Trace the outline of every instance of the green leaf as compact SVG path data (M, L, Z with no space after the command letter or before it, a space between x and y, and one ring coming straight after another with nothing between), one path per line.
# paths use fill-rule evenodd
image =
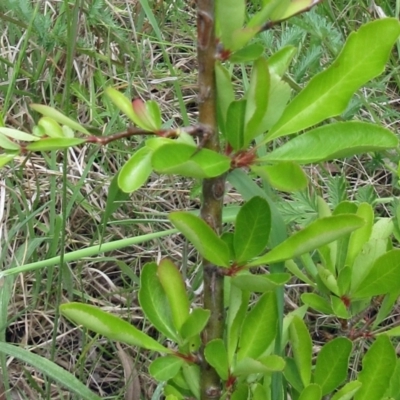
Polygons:
M393 398L393 400L399 400L400 398L400 359L398 358L396 362L396 367L391 379L389 388L387 394Z
M252 292L261 292L259 293L269 292L275 290L277 287L282 286L290 280L291 275L287 273L277 273L266 275L255 275L248 273L243 273L232 278L232 284L241 289L242 290L246 290Z
M314 382L318 384L321 387L323 396L329 394L345 381L348 371L348 363L352 348L352 343L349 339L342 337L337 337L323 346L317 357L314 376Z
M153 127L154 132L155 131L160 130L162 126L162 119L159 104L152 100L149 100L145 103L147 111Z
M317 128L296 137L265 156L260 158L259 161L292 161L301 164L306 164L319 162L332 159L341 158L372 151L381 151L387 149L396 147L398 144L398 139L394 134L385 128L369 123L354 121L349 122L339 122L326 125Z
M229 57L229 61L232 63L247 63L255 60L259 58L263 54L264 50L264 46L259 43L253 43L236 51Z
M204 309L198 308L194 309L183 324L180 332L183 339L187 339L199 334L200 334L205 327L209 319L210 315L210 311Z
M150 374L158 381L167 381L174 378L181 368L184 363L184 360L175 356L171 355L166 356L157 358L150 364L149 369Z
M260 197L256 196L244 204L241 208L237 216L235 227L234 240L234 245L236 261L239 264L244 262L260 254L265 248L268 242L271 225L271 212L267 201Z
M348 383L344 386L344 387L334 394L331 400L349 400L353 399L354 396L361 387L362 383L358 381L352 381Z
M228 357L226 348L224 343L222 339L214 339L207 343L204 351L204 355L206 360L216 371L220 377L224 381L228 379L229 372Z
M9 139L7 137L0 133L0 148L2 148L6 150L15 150L19 151L21 147L16 143Z
M235 151L241 150L244 146L244 124L246 105L247 101L243 99L244 100L233 101L230 105L227 112L227 118L225 128L225 135L226 139Z
M218 266L225 267L229 267L229 249L227 245L213 230L204 220L188 212L171 212L169 218L172 223L193 245L204 258Z
M203 149L199 150L195 147L182 143L171 143L163 146L154 151L152 162L153 167L158 173L173 174L177 174L183 176L196 178L200 179L214 177L223 174L229 170L231 161L229 157L223 155L207 149Z
M178 342L178 336L171 319L171 311L168 304L165 292L157 276L157 264L153 262L151 263L146 263L142 270L140 278L139 302L146 316L154 327L168 338Z
M245 358L237 363L233 369L233 376L247 376L251 374L266 374L283 370L285 366L285 361L281 357L274 355L270 355L257 360L250 358Z
M299 397L298 400L320 400L322 395L321 394L321 387L316 384L311 384L304 388Z
M30 107L32 109L47 117L51 118L60 124L65 125L71 128L72 130L80 132L87 135L90 135L90 132L77 122L71 119L60 112L51 107L45 105L35 104L31 104Z
M263 133L263 118L267 110L269 100L270 80L269 70L267 61L263 58L259 58L254 64L250 81L250 85L247 94L247 98L245 118L244 147L247 147L253 139Z
M294 316L289 328L290 336L290 342L291 344L295 362L297 366L304 387L306 387L310 384L311 378L311 370L312 348L312 343L311 338L306 325L302 319L298 316Z
M274 248L267 254L249 263L248 266L249 267L278 262L294 258L336 240L340 237L362 226L364 222L362 219L354 215L341 214L340 215L323 218L315 221L304 229L296 233Z
M362 388L354 395L354 400L381 400L390 384L391 377L396 365L396 352L388 337L383 335L377 337L375 341L365 355L362 361L362 371L358 374L358 379L362 384Z
M113 177L109 186L107 196L107 200L106 204L102 218L103 232L103 237L109 219L114 212L120 207L122 203L127 201L129 199L129 195L120 189L118 183L119 172Z
M342 299L336 296L332 295L330 296L333 313L336 317L344 319L348 319L350 318L350 314L347 308Z
M15 140L30 142L31 141L36 141L41 139L31 134L26 133L15 129L3 127L0 127L0 134L11 138ZM1 142L0 145L1 147Z
M353 266L355 259L361 250L364 245L369 239L371 235L374 222L374 213L373 209L371 205L367 203L361 203L359 206L356 214L365 220L365 225L361 228L351 234L348 246L348 250L346 260L346 265Z
M330 67L313 77L309 83L295 98L289 105L280 119L268 134L269 140L300 131L331 117L341 114L346 108L354 92L370 80L383 72L392 47L400 33L400 25L396 18L384 18L366 24L357 31L350 34L345 45L337 58Z
M26 149L32 151L51 151L64 149L82 144L86 142L86 139L74 138L45 138L35 142L31 143L26 146Z
M245 358L258 358L268 348L274 339L277 333L278 314L277 309L276 297L275 293L267 292L260 297L256 304L246 316L243 322L242 330L239 339L239 348L237 354L238 361L242 360Z
M231 396L230 400L248 400L248 396L249 390L248 384L242 383L241 383L237 385L234 391Z
M330 303L324 298L314 293L304 293L301 295L301 299L303 303L317 311L326 315L331 315L333 312Z
M15 153L11 154L5 153L7 154L0 154L0 168L4 166L11 161L16 157L20 154L19 153Z
M235 97L230 74L226 68L222 66L220 62L215 62L215 70L217 93L217 100L218 122L221 132L225 133L225 126L227 119L227 115L228 109L230 105L235 99Z
M164 290L171 310L172 319L176 330L179 332L183 324L187 319L189 315L189 309L190 305L184 281L178 269L173 262L168 259L164 259L158 264L157 275Z
M333 293L339 297L340 293L336 278L335 277L329 270L325 268L320 265L317 266L318 271L318 275L321 280L326 287Z
M268 66L271 74L273 73L281 77L286 73L289 67L290 63L297 52L297 48L293 46L285 46L276 52L270 57L268 59Z
M228 359L230 364L232 363L236 355L236 350L240 332L248 308L248 304L250 296L249 292L240 290L240 289L233 285L231 285L229 295L229 304L227 316L227 343ZM228 280L233 278L225 278L229 282Z
M292 192L306 189L308 182L307 176L298 164L291 162L279 162L273 165L260 166L252 165L251 170L259 176L266 180L271 186L281 191Z
M194 364L188 365L190 364L185 363L182 368L183 374L188 385L191 391L196 398L196 399L200 399L200 369L199 365Z
M285 360L286 364L285 365L284 374L285 378L290 384L297 392L301 392L303 390L304 386L303 386L299 371L295 362L294 359L286 357Z
M71 394L73 393L77 395L79 399L86 400L99 400L102 398L95 394L82 382L73 375L53 362L47 359L33 353L18 346L0 342L0 352L17 359L32 366L36 370L38 370L69 390Z
M150 175L152 171L152 167L151 162L153 151L147 147L143 147L135 152L132 156L123 166L119 173L118 180L118 184L122 191L126 193L132 192L138 189L146 182Z
M109 86L105 91L105 93L117 107L124 114L139 127L145 130L152 131L152 127L147 124L141 117L137 115L137 113L134 109L131 101L125 96L117 90Z
M137 346L162 353L172 353L172 350L165 347L144 333L139 330L129 323L109 313L103 311L97 307L80 303L72 302L60 305L60 310L62 314L76 324L81 325L92 331L102 335L110 339L130 345Z
M42 117L38 122L38 126L43 129L43 130L48 137L55 138L64 138L65 136L64 132L62 128L57 121L56 122L53 118L47 117Z
M388 252L376 260L368 274L361 282L353 294L351 294L352 299L370 297L391 292L399 288L400 284L398 277L400 276L400 249L396 249Z
M233 39L233 33L237 30L241 29L244 23L245 18L246 6L246 0L237 0L233 2L230 0L219 0L216 4L216 12L215 10L217 26L219 33L219 37L226 50L230 49L235 47L235 43Z

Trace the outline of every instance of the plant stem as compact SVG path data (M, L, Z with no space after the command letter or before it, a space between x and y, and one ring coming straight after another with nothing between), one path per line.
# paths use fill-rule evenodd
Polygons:
M216 106L215 61L216 48L214 10L214 0L197 0L197 25L199 81L199 123L207 128L210 133L203 147L219 152L220 148L217 125ZM203 263L204 281L204 308L210 310L211 314L208 324L203 332L202 340L204 346L210 341L217 338L222 338L224 326L223 281L223 276L215 265L204 259ZM204 180L202 189L203 199L201 211L201 216L217 233L221 233L222 221L222 209L226 175ZM201 400L211 400L219 399L221 395L221 381L215 370L203 359L201 366Z

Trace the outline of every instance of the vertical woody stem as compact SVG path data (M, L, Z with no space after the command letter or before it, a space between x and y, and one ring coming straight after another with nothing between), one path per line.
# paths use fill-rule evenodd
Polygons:
M206 148L216 151L220 151L217 123L216 108L215 61L216 50L214 10L215 0L197 0L197 8L198 66L199 70L199 122L206 127L210 134L205 144ZM210 310L211 314L209 322L203 333L203 345L216 338L222 338L224 326L223 285L223 277L216 266L204 259L203 263L204 281L204 308ZM223 200L225 185L225 175L214 178L204 180L202 189L203 199L201 211L201 216L217 233L221 233ZM219 399L221 395L221 382L216 372L203 360L201 366L201 400L212 400Z

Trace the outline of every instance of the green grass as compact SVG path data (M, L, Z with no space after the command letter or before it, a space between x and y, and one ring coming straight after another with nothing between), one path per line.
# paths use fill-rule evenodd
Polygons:
M181 264L182 253L186 256L183 262L189 280L197 290L199 275L197 257L180 238L173 236L160 238L170 226L164 220L170 210L199 208L199 200L191 197L191 182L153 175L148 187L126 198L104 226L103 215L112 178L140 143L140 139L130 139L104 148L87 146L55 154L35 154L22 158L0 172L0 262L4 270L29 264L22 275L4 277L0 294L0 341L20 344L70 370L79 379L104 398L121 399L132 381L123 377L128 368L120 359L124 357L140 374L143 399L157 398L157 387L147 374L147 366L153 355L126 348L124 354L114 344L81 331L58 316L58 304L71 299L91 302L122 315L144 330L150 329L139 313L137 299L138 277L143 264L167 254ZM104 95L104 89L111 84L132 98L155 99L161 105L165 126L186 125L196 120L196 81L195 10L182 0L168 2L143 0L138 3L119 1L36 2L3 0L0 5L0 28L4 33L0 50L0 116L5 125L28 131L39 117L29 109L29 103L42 103L56 107L103 135L124 131L128 123ZM315 10L262 34L258 39L264 46L266 56L284 45L293 44L299 49L288 78L301 87L336 56L347 34L374 17L368 10L369 1L326 1ZM282 203L281 209L288 222L303 224L315 216L315 194L322 195L334 206L349 193L352 198L378 205L382 215L389 215L390 209L378 199L398 196L398 184L393 184L387 168L397 169L398 154L378 156L335 162L308 171L312 182L311 192L299 194ZM397 100L399 89L399 48L394 51L385 73L357 94L342 117L372 120L396 130L400 114ZM29 399L48 399L75 398L52 380L16 359L8 366L6 357L0 356L4 387ZM400 3L387 0L380 5L387 15L400 16ZM239 85L246 85L248 70L245 66L238 74ZM117 245L122 238L130 238L129 247ZM298 292L289 292L295 302L300 302ZM104 242L103 252L92 248ZM235 193L230 193L234 202L240 197ZM150 240L137 239L150 234Z

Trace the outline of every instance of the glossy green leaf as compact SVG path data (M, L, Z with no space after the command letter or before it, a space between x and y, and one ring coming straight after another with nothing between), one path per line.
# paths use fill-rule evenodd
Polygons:
M309 284L311 287L316 286L315 282L308 277L298 266L293 260L287 260L285 263L285 268L295 276L301 280L302 281Z
M245 358L237 363L233 369L233 376L247 376L251 374L266 374L279 371L282 371L285 366L285 361L281 357L272 355L272 356L263 357L263 361L250 358Z
M11 161L17 156L19 155L19 153L15 153L11 154L5 153L7 154L0 154L0 168L4 166Z
M225 126L225 135L226 139L235 151L241 150L244 146L244 129L245 115L247 100L239 100L237 101L233 101L230 105L227 112L227 118Z
M245 63L253 61L259 58L263 54L264 50L264 46L259 43L253 43L243 48L236 51L229 57L229 61L232 63Z
M58 122L59 124L68 126L73 130L90 136L90 132L80 124L66 116L60 112L51 107L45 105L35 104L30 104L30 108L38 112L44 116L49 117Z
M285 378L290 384L297 392L301 392L304 388L300 374L296 364L293 358L291 358L287 357L286 359L285 357L285 365L284 374Z
M227 348L229 364L231 364L235 358L237 345L239 340L240 331L248 308L248 304L250 296L250 292L240 290L237 286L231 285L229 293L229 305L227 315ZM226 278L227 280L232 278Z
M304 388L299 397L298 400L319 400L322 398L320 385L315 384L311 384Z
M266 180L271 186L281 191L292 192L306 189L308 182L307 176L303 170L298 164L291 162L279 162L273 165L269 165L259 166L255 165L251 166L251 170L259 176Z
M286 240L274 248L267 254L249 263L249 267L291 259L313 250L321 246L331 242L348 233L362 226L364 222L362 219L354 215L348 215L342 214L336 216L328 217L320 219L312 223L304 229L296 233Z
M379 333L376 335L382 334L387 335L389 337L400 337L400 326L395 326L397 327L392 328L381 333Z
M308 164L333 159L346 157L357 154L373 151L381 151L387 149L396 147L398 143L397 137L387 129L373 124L355 121L349 122L339 122L322 126L300 135L258 160L263 161L292 161L301 164Z
M160 282L164 289L170 308L173 322L176 330L179 332L183 324L187 319L189 315L189 309L190 305L183 278L179 270L171 260L166 258L161 260L158 266L157 273Z
M188 365L190 364L185 363L182 368L183 374L188 385L191 391L196 398L196 399L200 399L200 370L199 365L193 364Z
M238 361L242 360L245 358L258 358L267 349L274 339L277 333L278 313L275 293L267 292L261 296L254 307L249 311L244 320L242 330L240 334L237 356Z
M301 377L302 382L305 387L309 385L311 381L311 370L312 348L312 341L307 327L303 320L297 316L294 316L289 328L290 336L290 343L292 348L294 359Z
M152 131L151 127L146 125L146 122L144 126L142 120L137 114L134 110L132 103L129 99L117 90L109 86L105 91L105 93L117 107L124 114L139 127L145 130Z
M74 138L45 138L35 142L31 143L26 146L26 149L30 151L51 151L65 149L71 147L77 146L86 142L86 139Z
M341 52L335 61L326 69L312 78L308 85L295 98L289 105L280 119L268 134L269 140L303 130L333 116L340 115L346 108L354 92L370 80L383 72L392 47L400 33L400 25L396 18L386 18L373 21L364 25L356 32L350 34Z
M175 356L169 355L161 357L156 359L150 364L149 369L150 374L158 381L167 381L175 377L178 372L181 368L184 363L184 360Z
M154 130L160 130L162 125L162 120L160 108L157 102L156 102L152 100L148 100L145 104L148 114L153 126Z
M121 190L118 184L118 180L119 172L114 175L108 188L107 199L106 206L105 206L102 218L102 230L104 235L105 230L110 217L121 205L124 202L128 201L129 195Z
M41 139L31 134L26 133L16 129L8 128L4 127L0 127L0 134L19 141L24 141L28 142L40 140ZM1 147L1 142L0 145Z
M294 57L297 51L297 48L293 46L285 46L279 50L270 57L268 59L268 65L270 72L276 74L281 77L286 73L289 67L290 63Z
M142 270L140 278L139 301L141 307L146 316L154 327L168 338L178 342L178 336L172 321L171 311L168 304L165 292L157 276L157 271L158 267L156 263L153 262L145 264Z
M365 220L365 225L356 231L351 234L348 247L348 251L346 259L346 265L353 266L355 258L361 250L364 245L369 239L371 235L374 221L374 213L373 209L371 205L367 203L361 203L359 206L356 214Z
M270 80L269 70L267 61L263 58L260 58L254 62L253 68L250 80L250 85L247 94L247 98L245 118L244 146L247 147L252 140L263 132L263 118L267 110L269 100Z
M323 346L317 357L314 375L314 382L320 386L322 390L322 395L326 395L330 393L345 381L348 371L348 365L353 343L349 339L342 337L337 337Z
M158 131L161 127L161 116L158 114L161 112L154 107L154 102L150 101L149 105L139 98L135 98L131 103L133 110L136 116L138 122L138 126L146 130L154 132Z
M209 319L210 315L210 311L205 309L197 308L192 311L182 326L180 331L182 338L186 339L194 336L200 334L205 327Z
M333 293L339 297L340 293L336 278L335 277L329 270L325 268L320 265L317 266L318 271L318 275L321 280L328 289Z
M204 220L188 212L174 212L169 215L169 218L172 223L194 246L201 255L207 260L218 266L225 267L229 267L229 250L226 244L212 229Z
M204 355L206 360L216 371L222 380L227 380L229 372L228 357L226 348L224 343L222 339L214 339L207 343L204 351Z
M264 250L268 242L271 225L271 213L267 200L257 196L251 199L242 206L239 212L236 220L234 238L234 245L236 261L239 264L256 256Z
M150 175L152 171L152 167L151 162L153 151L147 147L143 147L135 152L132 156L123 166L119 173L118 180L118 184L122 191L126 193L132 192L140 188L146 182Z
M68 390L72 394L77 395L79 399L86 400L100 400L101 398L94 393L82 382L72 374L52 361L26 350L19 345L18 346L7 343L0 342L0 352L4 354L17 359L32 366L36 370L41 372Z
M126 321L109 313L103 311L99 308L91 305L80 303L73 302L60 305L60 310L62 314L76 324L81 325L94 332L102 335L110 339L130 345L136 346L162 353L172 353L172 350L165 347L152 338L136 328Z
M216 12L215 10L217 26L219 34L219 38L224 46L227 50L235 47L235 43L233 40L233 33L237 30L241 29L244 23L245 18L246 6L246 0L238 0L233 2L230 0L219 0L216 4Z
M6 150L15 150L19 151L20 149L20 145L19 145L8 138L4 135L0 133L0 148L2 148Z
M42 117L38 122L38 126L42 128L46 135L47 136L53 138L64 138L65 136L64 132L62 128L57 121L49 117Z
M229 170L231 161L229 157L207 149L203 149L199 150L195 147L182 143L171 143L158 148L154 153L152 159L153 168L159 173L172 174L177 174L183 176L196 178L200 179L214 177L223 174Z
M350 290L351 281L351 277L352 273L351 268L346 266L340 270L337 280L337 284L339 291L339 296L341 296L347 294Z
M230 74L226 68L222 66L220 62L216 62L215 66L215 70L217 93L217 102L218 122L221 132L225 133L225 126L227 119L227 115L228 109L230 105L235 99L233 87Z
M358 287L351 296L354 299L359 298L370 297L391 292L399 288L400 284L398 277L400 276L400 249L396 249L388 252L376 260L368 274L360 283Z
M314 293L304 293L301 295L301 299L303 303L317 311L326 315L331 315L333 312L330 303L324 298Z
M361 382L357 381L352 381L348 383L344 386L344 387L334 394L331 400L349 400L353 399L354 396L357 391L361 388L362 384Z
M282 286L290 280L291 275L286 273L277 273L266 275L254 275L249 273L247 274L241 274L236 276L232 278L232 284L236 286L242 290L246 290L252 292L257 292L262 293L275 290L277 287Z
M375 341L365 355L362 361L362 370L358 375L358 379L362 384L362 386L358 392L354 395L354 400L381 400L390 384L391 377L396 365L396 352L388 337L383 335L377 337Z
M284 20L289 18L302 12L308 11L311 7L315 5L322 0L298 0L294 1L291 1L286 5L280 9L275 12L272 17L273 20Z
M350 314L348 309L341 298L340 298L336 296L332 295L330 296L333 313L336 317L344 319L348 319L350 318Z
M396 362L396 366L391 378L391 379L387 395L391 396L394 400L399 400L400 398L400 359L398 358Z
M229 400L248 400L248 398L249 388L247 384L242 383L238 385L237 385L231 396L231 399Z

